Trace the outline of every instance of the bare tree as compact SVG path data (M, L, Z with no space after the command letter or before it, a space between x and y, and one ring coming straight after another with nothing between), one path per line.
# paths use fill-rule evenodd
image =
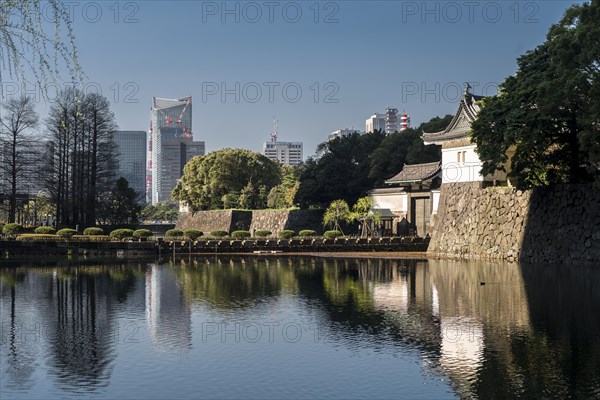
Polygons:
M45 186L56 206L58 224L72 226L92 226L96 224L96 212L98 200L103 193L110 190L114 183L116 173L114 134L116 127L109 103L103 96L96 94L83 94L79 89L72 88L62 91L52 109L46 123L50 136L49 150L46 154L44 161Z
M27 179L32 166L34 145L35 139L33 130L38 124L38 116L34 109L34 102L30 97L10 98L7 103L2 105L0 112L0 150L1 154L0 171L8 183L7 188L9 203L9 209L8 218L9 222L15 222L18 192L23 186L24 180Z

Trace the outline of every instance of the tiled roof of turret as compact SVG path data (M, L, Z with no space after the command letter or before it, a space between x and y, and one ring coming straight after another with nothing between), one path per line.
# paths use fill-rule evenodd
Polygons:
M441 172L441 162L432 162L423 164L405 165L400 173L385 182L387 184L395 184L401 183L422 182L434 177Z

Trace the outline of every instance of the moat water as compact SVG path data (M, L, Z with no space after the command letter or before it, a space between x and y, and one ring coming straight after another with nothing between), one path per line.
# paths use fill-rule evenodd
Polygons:
M302 257L245 258L209 257L152 263L47 265L19 264L0 267L0 399L102 398L155 399L213 398L217 399L322 398L358 399L529 398L600 398L600 266L560 266L426 260L334 259Z

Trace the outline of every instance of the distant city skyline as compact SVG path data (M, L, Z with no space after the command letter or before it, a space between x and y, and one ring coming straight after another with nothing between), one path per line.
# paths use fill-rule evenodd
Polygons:
M169 98L190 94L197 101L193 110L195 140L205 140L208 151L231 147L241 147L260 152L265 133L270 130L272 116L277 115L280 130L284 136L304 143L305 157L313 155L317 145L327 139L328 134L342 127L362 129L366 118L376 110L384 111L389 105L408 111L415 126L434 117L453 113L465 82L470 82L475 94L494 95L500 82L516 71L516 58L542 43L550 26L558 21L569 6L580 1L524 2L412 2L405 1L295 2L279 3L271 12L259 3L261 13L254 16L244 2L94 2L92 11L86 2L70 5L81 65L86 75L85 90L100 92L110 100L119 130L148 130L148 100L157 95ZM5 78L2 97L29 93L38 99L37 108L42 121L50 108L32 82L24 86ZM59 83L46 88L51 97Z

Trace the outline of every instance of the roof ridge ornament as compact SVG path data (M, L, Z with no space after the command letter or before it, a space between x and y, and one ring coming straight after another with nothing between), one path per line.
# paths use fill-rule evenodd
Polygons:
M472 86L467 82L465 82L464 87L465 87L464 90L464 95L468 95L471 94L470 89L472 89Z

